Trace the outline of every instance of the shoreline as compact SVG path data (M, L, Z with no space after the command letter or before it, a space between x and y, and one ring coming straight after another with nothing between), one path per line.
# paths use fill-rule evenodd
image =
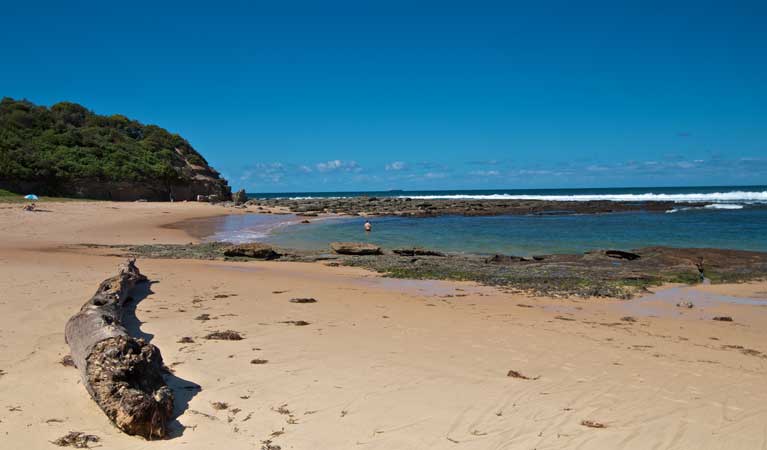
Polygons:
M630 251L596 250L580 254L559 254L543 255L527 258L496 254L492 256L435 252L420 248L384 250L372 255L353 255L337 254L329 250L300 250L283 248L261 243L253 244L270 250L269 260L264 262L263 258L228 255L229 249L249 245L223 242L205 242L198 244L163 244L94 246L125 256L168 260L183 259L215 261L262 262L267 264L294 263L321 263L326 265L363 268L389 278L412 280L470 281L515 292L554 297L596 297L629 299L644 295L656 287L672 283L695 286L704 281L716 284L744 283L767 280L767 253L701 248L648 247Z
M308 223L310 218L312 223L320 221L337 219L352 218L352 216L345 215L327 214L310 217L281 211L277 212L271 212L255 211L247 209L243 210L239 209L244 213L236 214L226 214L187 219L165 225L164 227L181 230L188 234L199 242L229 242L233 243L258 242L258 238L262 238L267 236L277 229L301 224ZM245 216L262 218L264 222L256 227L244 228L237 228L237 224L228 224L230 216L235 216L241 218ZM234 232L233 228L252 233L251 240L237 239L227 239L222 236L220 240L216 236L225 233L227 228Z
M135 306L142 333L161 349L165 364L174 372L176 407L171 439L148 443L114 429L79 383L76 370L59 364L68 351L63 339L63 324L122 259L111 250L75 247L84 243L104 245L146 244L179 245L195 240L183 231L163 226L189 218L219 215L229 209L199 204L119 204L104 202L45 204L46 212L22 212L17 208L0 211L0 307L0 433L11 448L49 449L52 441L72 430L98 435L106 449L253 448L268 440L282 448L307 449L321 448L432 449L543 448L645 449L649 448L752 449L767 444L761 431L767 418L767 394L762 387L767 377L767 306L699 301L691 310L674 305L695 293L767 299L767 282L688 287L656 301L536 297L465 282L388 279L361 268L307 263L139 258L137 265L152 281L149 295ZM205 334L232 329L245 336L242 341L209 341ZM315 304L291 304L290 298L316 298ZM581 424L587 420L607 426L596 430ZM732 316L732 323L709 320L713 316ZM638 314L629 305L646 305L647 313ZM226 409L215 409L214 402L226 403ZM507 375L513 371L529 379ZM303 327L289 321L307 321Z
M379 255L349 256L335 254L329 247L317 249L282 247L270 243L265 234L255 238L251 235L224 241L214 239L226 216L204 219L206 235L196 234L202 245L124 245L111 248L129 255L154 258L224 260L248 261L248 258L224 256L229 243L261 242L274 249L277 261L312 262L366 268L386 277L417 280L431 280L473 281L485 285L531 293L535 295L628 298L645 295L649 290L670 283L699 284L705 277L717 284L767 279L767 253L715 248L690 248L667 246L650 246L626 251L594 248L583 253L538 254L529 258L495 253L443 252L420 248L382 248ZM285 221L267 222L263 233L281 226L295 226L299 217L290 215ZM176 224L187 232L196 233L201 232L196 221ZM323 215L314 220L342 217L335 215ZM269 214L260 217L269 220Z

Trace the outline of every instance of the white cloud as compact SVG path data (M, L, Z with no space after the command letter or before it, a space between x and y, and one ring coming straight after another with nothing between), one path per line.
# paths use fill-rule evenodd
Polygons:
M496 170L477 170L469 172L470 175L477 176L499 176L500 172Z
M401 161L394 161L394 162L387 164L386 163L385 169L388 171L399 171L404 169L407 167L406 163L405 163Z
M321 172L342 171L352 171L357 172L361 170L361 169L356 161L344 161L336 159L316 164L317 170Z
M270 181L276 183L281 181L286 174L286 168L281 162L272 162L270 163L257 163L243 171L239 178L241 181L246 182L251 180L256 177L262 180Z
M319 163L316 165L317 169L322 172L328 171L335 170L341 167L342 163L342 161L338 160L332 160L327 162Z

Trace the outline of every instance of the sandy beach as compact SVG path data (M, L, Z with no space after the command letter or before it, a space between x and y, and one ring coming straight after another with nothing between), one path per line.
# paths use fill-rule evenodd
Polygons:
M41 204L38 212L23 212L19 204L0 204L0 448L6 449L51 449L51 441L73 430L100 436L102 448L117 449L628 449L767 449L767 282L689 287L668 286L646 300L564 299L534 298L468 283L386 279L362 269L310 263L139 259L137 266L151 281L150 291L140 298L136 310L143 336L161 349L166 365L175 371L167 380L176 397L176 415L170 439L151 442L124 434L114 427L87 394L75 369L59 363L69 350L64 341L64 325L103 280L112 275L123 258L78 244L186 243L197 239L179 228L166 226L188 219L245 213L237 209L194 203L140 203L70 202ZM222 330L237 330L245 339L237 341L206 340L204 335ZM678 308L675 303L689 299L696 305L693 309ZM291 298L315 298L316 303L291 303ZM732 316L733 322L713 321L713 316Z

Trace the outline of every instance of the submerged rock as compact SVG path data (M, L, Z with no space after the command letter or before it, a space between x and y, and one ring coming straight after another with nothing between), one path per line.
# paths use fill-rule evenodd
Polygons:
M281 255L270 246L262 243L248 243L246 244L241 244L230 246L224 250L224 255L231 257L245 257L250 258L272 260L280 257Z
M378 255L382 253L380 247L374 244L366 243L344 242L334 242L329 245L333 251L339 254L348 255Z

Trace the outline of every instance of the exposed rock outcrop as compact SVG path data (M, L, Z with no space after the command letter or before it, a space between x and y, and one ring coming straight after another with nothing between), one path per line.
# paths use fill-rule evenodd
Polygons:
M443 253L435 250L431 250L418 247L414 247L412 248L405 248L393 249L392 251L396 254L403 256L434 256L443 257L446 255Z
M588 253L539 255L524 257L499 255L493 256L449 253L442 257L416 257L389 252L369 255L360 255L355 248L368 245L371 251L379 250L375 245L354 243L336 243L336 249L353 253L331 255L321 251L278 249L281 261L311 262L333 260L332 265L348 265L364 267L392 276L402 278L463 280L527 291L539 295L629 298L635 295L645 293L648 288L666 283L699 283L702 276L714 283L732 283L767 279L767 252L696 248L651 247L635 249L629 252L641 256L632 260L611 258L602 253L598 258ZM108 246L113 249L121 249L129 255L157 258L221 259L228 245L220 243L203 243L182 245L161 244L137 246Z
M609 201L559 201L537 200L495 199L435 199L427 201L417 201L411 198L393 197L362 197L320 198L297 199L293 198L265 198L248 200L251 205L265 207L283 207L297 214L313 214L324 213L369 216L381 216L386 215L412 217L429 217L449 215L480 216L507 215L557 215L638 211L664 212L681 206L690 207L701 207L706 203L689 203L681 204L668 201L629 202Z
M330 244L331 249L336 253L346 255L378 255L382 253L380 247L374 244L366 243L344 242L334 242Z
M235 204L236 205L240 205L244 204L247 200L247 195L245 190L241 189L233 194L232 196L232 200Z
M224 255L231 257L245 257L249 258L270 260L279 258L281 255L270 246L262 243L248 243L246 244L241 244L230 246L224 250Z

